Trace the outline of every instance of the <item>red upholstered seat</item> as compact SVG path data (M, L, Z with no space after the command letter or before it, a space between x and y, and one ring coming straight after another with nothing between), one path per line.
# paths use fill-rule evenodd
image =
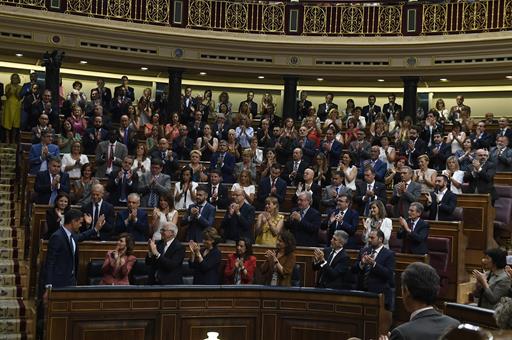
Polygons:
M449 274L448 267L451 250L451 243L449 238L437 237L429 237L427 241L429 253L430 265L435 268L437 272L440 277L440 282L441 288L438 296L443 296L446 291L448 287L448 281L450 273Z

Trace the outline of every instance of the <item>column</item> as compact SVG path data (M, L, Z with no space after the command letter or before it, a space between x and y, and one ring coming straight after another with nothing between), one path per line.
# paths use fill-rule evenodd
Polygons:
M417 85L419 80L419 76L404 76L400 78L404 81L404 94L403 105L404 117L408 116L412 118L413 122L416 122L417 95Z
M175 68L168 68L169 79L169 83L168 87L169 91L168 96L168 111L170 115L176 112L180 112L182 85L182 75L184 71L183 69Z
M50 123L52 124L56 131L56 132L60 132L60 126L59 107L58 103L59 97L60 71L61 64L65 54L63 51L54 50L51 53L47 52L43 55L43 66L45 66L45 88L51 91L52 97L52 113L49 118Z
M283 110L283 119L290 117L295 120L297 111L297 96L296 98L298 78L297 76L283 76L284 82Z

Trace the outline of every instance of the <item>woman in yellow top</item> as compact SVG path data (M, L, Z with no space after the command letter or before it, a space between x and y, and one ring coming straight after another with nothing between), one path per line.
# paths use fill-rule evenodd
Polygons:
M265 201L265 209L257 218L255 231L256 237L256 244L270 246L275 247L276 245L278 235L281 231L284 221L284 215L279 214L279 203L276 197L268 197Z
M16 130L20 128L21 105L21 101L20 94L22 89L21 82L20 78L18 74L12 74L10 84L7 84L5 92L6 100L2 122L2 127L7 130L6 137L6 143L15 143Z

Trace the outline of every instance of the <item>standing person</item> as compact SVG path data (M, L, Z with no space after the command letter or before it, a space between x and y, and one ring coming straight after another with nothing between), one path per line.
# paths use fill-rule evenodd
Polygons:
M154 241L158 241L162 238L161 234L161 230L165 223L169 222L177 226L178 220L178 211L174 207L174 201L171 196L161 196L159 201L158 206L153 209L152 218L152 238Z
M198 183L192 180L192 169L189 167L184 167L181 172L180 177L180 181L175 183L174 192L174 199L176 208L180 210L187 209L196 199L196 190L198 186Z
M146 173L141 177L139 179L139 185L138 190L142 197L142 205L145 207L149 207L153 208L158 206L158 203L161 196L165 196L171 192L171 179L169 175L162 173L163 165L161 159L155 159L151 161L151 171Z
M236 243L236 252L232 254L228 255L226 266L224 272L224 284L233 284L237 285L244 284L250 284L253 282L254 274L256 267L256 258L253 254L252 245L251 241L247 238L241 237Z
M370 205L369 213L369 217L363 221L364 230L363 231L362 239L368 246L370 232L376 230L381 230L384 235L384 239L383 243L386 248L389 248L389 240L391 235L392 229L392 220L386 217L386 210L384 204L379 200L376 201L373 201Z
M394 205L394 209L393 213L395 217L403 216L407 216L408 211L410 204L419 200L421 193L421 186L419 183L412 181L413 172L411 168L407 166L403 166L400 170L401 179L402 181L395 185L393 189L393 195L390 203Z
M428 253L428 246L427 242L429 231L429 226L427 222L421 219L421 215L423 212L424 208L422 204L418 202L412 202L408 210L408 219L406 220L401 216L399 219L400 228L397 234L397 239L403 239L402 250L403 253L408 253L424 255Z
M476 156L469 168L465 173L464 177L464 181L469 183L467 193L490 194L493 206L497 196L494 184L494 177L496 173L496 166L492 161L488 161L489 155L489 151L482 149L478 149L476 152Z
M136 193L132 193L128 195L127 204L127 209L119 212L117 216L116 227L116 233L121 233L126 232L130 233L136 242L146 242L149 236L149 229L147 213L143 209L139 209L140 205L140 196Z
M221 252L217 246L220 241L220 237L214 227L207 227L202 233L202 239L204 248L201 250L198 244L192 240L189 241L189 246L191 253L189 264L190 268L194 270L194 276L193 283L196 285L215 285L219 284L219 269L221 262L222 256Z
M294 208L286 224L288 230L289 230L293 233L298 245L303 246L318 246L318 232L321 221L321 215L318 210L312 207L312 195L308 192L301 192L297 198L297 208Z
M255 228L256 244L269 246L274 247L276 246L277 238L282 229L284 221L284 215L279 213L279 203L276 197L267 197L265 200L265 210L258 215L256 222Z
M221 223L221 233L226 243L232 243L243 237L248 239L252 239L253 228L252 227L254 222L255 210L253 206L245 202L243 191L244 190L240 188L233 191L232 194L233 203L230 204Z
M4 110L2 117L2 127L6 130L5 141L7 143L14 143L18 131L20 127L21 109L21 96L22 86L20 85L21 81L19 75L15 73L11 75L11 83L6 85L5 92L6 100Z
M159 231L161 235L161 240L156 241L151 238L148 243L148 254L145 260L146 266L149 266L148 284L167 284L172 285L183 284L182 266L185 254L185 247L176 239L178 232L178 227L174 224L170 222L164 222Z
M46 210L46 233L41 237L45 240L48 240L54 232L64 225L64 215L71 207L68 194L64 193L59 193L55 200L55 206L51 207Z
M318 272L316 286L320 288L343 289L351 289L351 281L349 276L350 272L350 259L344 250L344 246L348 240L348 234L341 230L336 230L330 242L330 247L327 247L322 250L317 248L314 249L313 269Z
M459 321L436 311L434 304L440 289L440 279L435 269L427 264L416 262L407 266L401 276L401 287L404 307L410 314L410 321L402 324L391 331L389 339L394 340L418 340L441 339L443 335L453 328L459 326ZM382 336L378 339L384 340L388 340L387 336Z
M182 220L182 226L188 226L186 237L186 241L193 240L197 242L202 242L203 238L203 231L208 228L212 227L214 222L216 209L215 207L206 201L207 197L206 187L198 187L195 198L195 202L189 206L185 215Z
M107 252L102 268L103 277L100 283L102 285L129 285L129 275L136 261L136 258L133 254L134 246L134 242L130 234L124 233L119 236L117 242L116 249Z
M435 191L428 193L424 193L427 199L426 210L430 212L428 220L434 220L449 221L454 220L453 215L455 209L457 205L457 195L452 192L448 189L448 178L444 175L437 175L435 182Z
M84 215L84 224L80 231L84 231L88 229L97 228L98 224L102 226L101 231L96 239L98 240L105 241L110 240L111 234L113 231L115 223L115 216L114 207L109 203L103 200L104 194L104 186L100 184L96 184L92 187L91 194L91 202L81 208Z
M292 273L295 266L296 260L295 252L296 244L295 239L292 233L284 229L278 236L277 241L277 251L271 250L270 249L264 254L266 259L260 267L260 269L263 279L264 284L272 286L291 286Z
M442 175L445 175L449 180L449 185L450 191L457 195L462 194L462 186L464 175L464 171L460 170L459 166L459 162L455 156L450 156L446 162L446 169L442 171Z

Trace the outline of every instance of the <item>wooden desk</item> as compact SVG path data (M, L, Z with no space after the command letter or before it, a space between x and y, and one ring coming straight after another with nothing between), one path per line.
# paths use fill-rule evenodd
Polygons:
M181 286L153 287L108 286L104 287L81 287L52 290L49 294L49 302L46 315L46 339L57 340L96 339L123 340L192 340L205 339L208 331L217 331L222 340L275 340L290 339L315 340L320 337L324 340L339 340L355 336L364 339L376 338L385 331L382 327L385 315L383 296L353 291L339 291L293 288L274 288L259 286L207 286L185 287Z
M448 303L448 302L444 304L444 314L452 317L458 320L462 323L469 323L483 327L489 329L498 329L496 322L493 316L494 314L494 310L491 310L463 304L453 303Z
M497 172L494 178L494 184L497 185L501 185L512 186L512 172Z

